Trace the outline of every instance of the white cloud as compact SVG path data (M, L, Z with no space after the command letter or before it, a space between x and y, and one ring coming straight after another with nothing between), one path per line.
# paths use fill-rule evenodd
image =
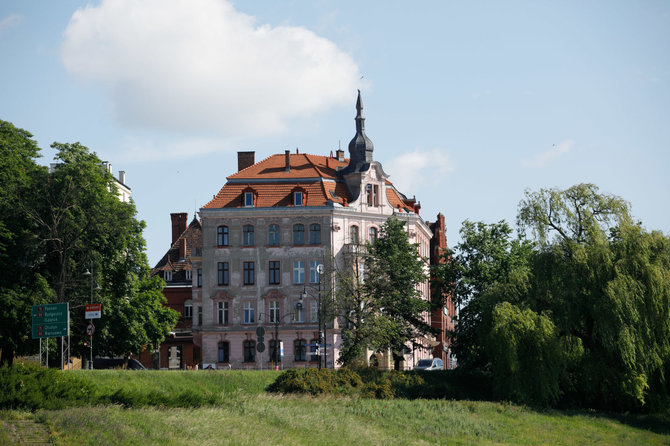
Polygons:
M384 163L384 169L390 176L389 180L394 184L399 191L410 196L416 193L416 191L427 185L432 186L436 185L448 174L454 170L455 165L451 158L440 149L435 149L424 151L415 148L412 152L402 154L402 155Z
M0 19L0 32L4 31L4 30L17 25L19 24L22 18L23 17L19 14L10 14L10 15L2 19Z
M337 48L335 44L303 27L258 25L253 17L238 12L227 0L103 0L100 4L79 9L73 15L65 31L61 52L62 61L71 74L103 85L118 120L130 127L165 129L188 134L199 133L229 137L270 135L282 131L290 119L304 117L337 104L350 103L360 77L357 66L351 57Z
M540 168L544 167L557 158L569 152L575 143L570 138L557 145L554 145L551 149L536 155L530 158L526 158L522 159L522 164L524 167L535 168Z

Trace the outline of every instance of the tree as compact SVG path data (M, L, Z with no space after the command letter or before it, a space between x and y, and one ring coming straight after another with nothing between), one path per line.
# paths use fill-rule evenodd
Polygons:
M359 357L365 347L380 351L401 352L407 343L431 332L431 328L424 318L431 304L422 298L417 285L427 280L425 261L419 256L417 245L410 243L404 227L405 223L391 217L382 225L379 238L372 244L368 243L363 251L364 255L354 256L353 264L349 266L346 277L341 277L337 285L343 317L348 324L343 330L344 341L340 361L346 364Z
M72 351L88 357L85 333L84 306L92 297L103 304L103 318L97 322L95 350L101 354L126 354L138 352L148 344L158 344L176 323L179 314L164 307L160 283L150 277L142 232L145 222L137 221L135 204L121 202L118 198L114 178L103 167L99 158L80 143L69 144L53 143L58 162L51 172L33 162L39 151L27 132L16 129L8 123L2 123L2 149L11 162L1 167L0 175L12 181L0 193L0 206L11 211L10 217L16 217L17 225L12 218L0 222L0 256L15 283L0 283L0 297L3 301L8 322L2 324L3 357L29 344L30 308L36 302L70 302ZM5 335L4 327L26 327Z

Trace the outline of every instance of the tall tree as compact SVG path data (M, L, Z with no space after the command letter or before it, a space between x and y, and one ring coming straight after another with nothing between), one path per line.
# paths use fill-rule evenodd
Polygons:
M347 328L343 329L344 342L341 359L345 363L358 357L365 347L378 351L401 352L407 343L431 332L430 324L425 319L430 308L430 302L422 298L418 285L427 280L427 264L419 255L417 245L410 243L405 227L405 223L391 217L382 225L379 238L372 244L368 243L363 251L364 255L354 257L355 265L350 265L349 278L338 283L340 295L344 297L341 306L345 311L341 314L347 322Z

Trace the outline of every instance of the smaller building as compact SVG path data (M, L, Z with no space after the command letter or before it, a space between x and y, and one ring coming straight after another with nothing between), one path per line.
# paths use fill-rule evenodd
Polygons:
M193 270L192 259L201 257L202 235L201 223L194 217L187 227L188 213L171 213L172 239L170 248L163 257L152 270L151 274L160 276L166 283L163 293L167 301L166 305L181 315L175 328L168 338L162 343L157 351L145 351L138 358L147 368L174 369L194 368L200 361L201 354L199 348L193 344L192 325L193 312L192 297Z

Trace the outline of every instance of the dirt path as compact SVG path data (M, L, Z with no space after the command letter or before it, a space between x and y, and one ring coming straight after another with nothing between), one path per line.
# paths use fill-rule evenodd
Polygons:
M51 445L49 438L50 435L48 427L42 424L37 423L31 420L7 420L5 421L1 421L2 429L8 432L11 444L32 445Z

